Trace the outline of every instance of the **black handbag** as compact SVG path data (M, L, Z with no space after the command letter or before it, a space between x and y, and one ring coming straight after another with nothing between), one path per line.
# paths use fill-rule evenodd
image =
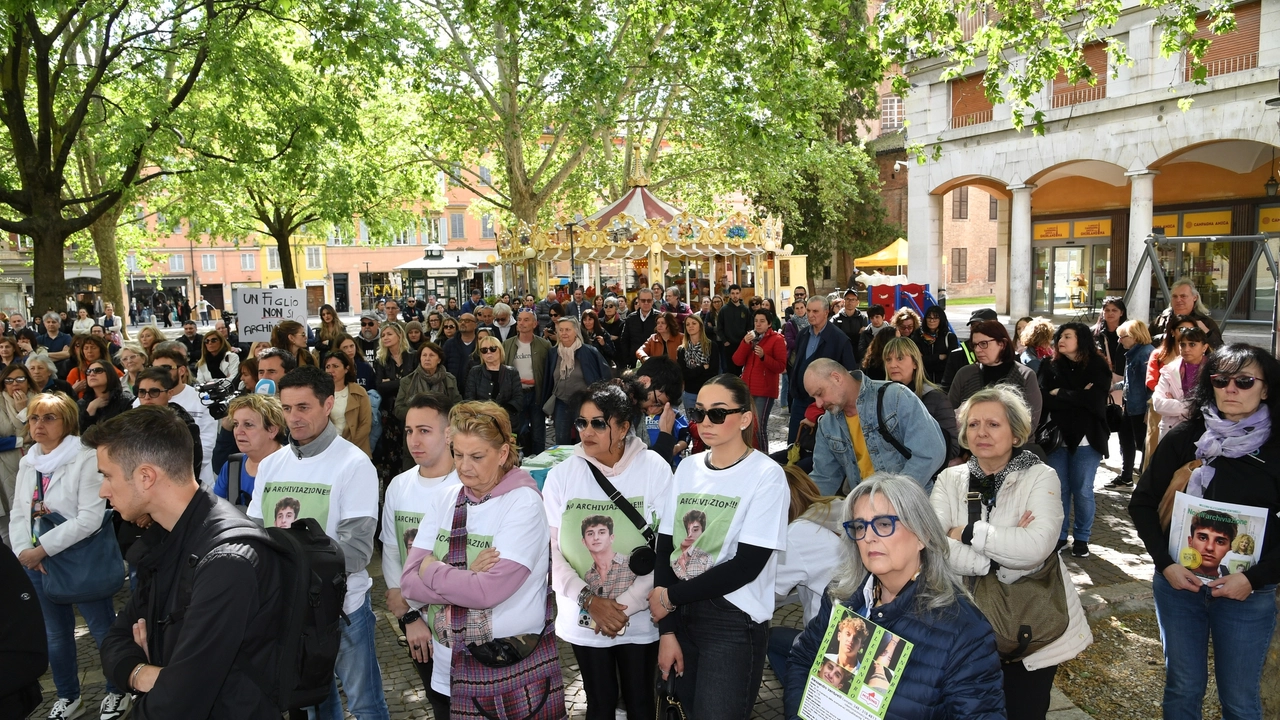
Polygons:
M1042 448L1045 457L1051 454L1062 445L1063 441L1061 430L1047 410L1034 434L1034 442Z
M603 491L608 495L610 499L627 517L643 535L646 543L631 550L629 560L629 568L636 576L644 576L653 572L656 564L656 535L641 515L621 494L593 463L583 459Z
M674 688L675 672L674 667L670 670L670 680L664 680L659 672L656 682L657 690L657 707L656 720L686 720L686 716L681 703L677 697Z

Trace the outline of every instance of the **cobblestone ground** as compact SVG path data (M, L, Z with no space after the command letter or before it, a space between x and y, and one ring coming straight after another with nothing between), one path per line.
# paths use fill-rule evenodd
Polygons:
M1116 491L1105 488L1119 470L1119 450L1113 437L1111 457L1104 460L1095 480L1097 511L1091 542L1092 556L1082 560L1063 556L1083 597L1121 589L1124 597L1149 591L1153 568L1125 512L1129 491ZM398 626L383 604L385 585L380 575L380 561L376 556L369 566L374 576L373 600L378 617L377 643L387 701L392 718L429 718L431 713L417 673L404 647L400 645ZM97 650L82 620L78 616L77 643L82 689L88 717L93 718L105 690ZM584 718L586 704L576 660L569 645L558 643L564 675L567 707L571 717ZM781 686L771 670L766 668L763 684L758 695L754 716L763 720L777 720L783 716ZM782 450L785 444L787 414L776 411L770 420L771 451ZM798 627L801 620L799 605L789 605L778 610L773 624ZM1053 708L1065 707L1050 718L1088 718L1058 695ZM43 680L47 701L33 717L43 717L51 704L54 690L51 675L46 674ZM123 593L117 597L117 607L122 607L126 599ZM1058 685L1071 681L1059 673Z

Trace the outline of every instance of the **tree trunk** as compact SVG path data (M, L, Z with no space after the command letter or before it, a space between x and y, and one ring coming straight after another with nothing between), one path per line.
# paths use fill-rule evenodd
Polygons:
M273 236L277 244L281 274L284 287L292 289L298 287L297 278L294 266L289 233L287 231L282 234Z
M67 310L64 247L67 235L56 226L61 224L54 220L52 228L42 227L32 232L31 236L33 243L33 272L35 303L32 309L32 320L48 311L58 312Z
M101 275L101 293L104 305L109 302L114 306L117 317L123 317L126 321L121 323L121 336L125 339L129 339L127 328L129 315L129 305L125 298L120 273L120 263L116 240L117 223L124 210L124 203L114 206L90 226L89 231L93 240Z

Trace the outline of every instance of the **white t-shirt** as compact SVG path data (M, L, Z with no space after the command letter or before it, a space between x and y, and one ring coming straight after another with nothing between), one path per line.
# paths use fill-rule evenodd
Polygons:
M212 458L219 425L219 421L211 416L207 407L200 400L200 396L191 385L183 385L181 391L169 401L178 405L191 415L199 431L203 455L199 480L202 487L212 488L217 477L212 468ZM139 407L141 402L135 398L132 407Z
M468 564L484 549L496 546L502 559L513 561L531 570L529 576L513 595L492 609L492 630L494 638L543 632L546 618L546 599L550 536L541 496L533 487L520 487L478 505L469 505L467 509L468 547ZM435 512L438 519L431 523L437 530L434 545L434 555L442 561L446 558L459 485L451 486L452 494L441 493ZM448 695L450 691L450 649L439 642L433 633L433 673L430 686L438 692ZM423 527L429 524L424 516Z
M286 526L298 517L309 517L319 522L329 536L337 542L339 524L348 518L378 518L378 483L376 470L366 455L351 443L337 436L328 448L315 457L299 458L288 444L261 460L247 516L264 520L263 507L268 507L273 525ZM373 584L366 568L348 576L344 612L350 614L359 609Z
M736 556L739 543L778 550L786 549L787 523L790 494L782 467L763 453L755 450L744 460L725 470L711 470L705 462L708 451L688 457L676 470L673 487L661 516L661 532L672 536L675 549L670 560L678 576L688 580ZM757 622L766 622L773 614L778 553L773 553L763 570L752 581L724 597ZM691 528L695 537L688 548L681 548Z
M442 498L455 499L460 483L456 474L452 472L445 476L428 478L419 475L419 468L415 466L395 477L387 487L383 503L381 540L383 544L382 559L383 576L388 588L399 588L404 560L417 537L421 520L424 515L435 517L437 508ZM405 600L411 608L420 609L424 604Z
M586 458L575 456L551 468L542 492L549 526L559 529L560 557L553 556L553 586L557 594L556 635L567 642L588 647L608 647L620 644L641 644L657 642L659 634L648 613L647 595L653 586L653 573L638 579L627 565L631 549L644 544L643 535L600 487L588 467ZM658 454L641 449L622 473L607 479L656 530L658 513L670 492L672 477L670 467ZM630 621L624 633L613 640L595 632L590 625L590 616L578 605L578 594L589 585L598 594L626 605ZM602 574L588 545L599 545L602 558L609 556L608 572ZM612 522L612 533L603 521L604 516Z
M527 384L535 381L533 372L532 353L532 343L525 343L517 339L516 346L516 351L514 359L514 367L519 372L522 384Z
M803 618L805 626L816 616L820 608L822 596L839 562L840 537L827 528L802 517L788 525L786 548L780 553L776 571L775 590L777 604L783 605L793 589L797 592L803 609Z

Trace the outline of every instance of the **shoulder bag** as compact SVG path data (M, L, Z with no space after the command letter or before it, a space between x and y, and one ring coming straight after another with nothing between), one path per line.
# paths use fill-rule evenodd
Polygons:
M1174 502L1177 493L1185 491L1192 472L1203 464L1202 460L1196 459L1187 463L1174 472L1170 483L1166 489L1158 506L1158 513L1162 529L1167 532L1170 528Z
M648 575L654 571L656 560L656 534L640 514L631 504L602 473L594 464L587 460L583 459L601 488L615 505L619 508L643 535L646 543L631 550L629 558L629 569L637 576Z
M974 578L972 592L975 603L989 621L995 633L999 653L1004 662L1014 662L1031 655L1061 637L1068 630L1069 620L1065 586L1057 554L1053 553L1046 560L1041 568L1010 583L1000 582L997 572L1000 566L992 560L990 571L985 575ZM975 485L971 476L967 498L970 524L981 519L982 494Z
M112 525L112 510L105 510L101 525L93 534L57 554L46 557L42 564L46 574L42 580L42 590L51 602L65 605L99 600L112 597L124 582L124 564ZM67 521L60 513L53 512L34 519L33 532L36 539ZM37 473L36 482L37 503L44 501L44 484Z

